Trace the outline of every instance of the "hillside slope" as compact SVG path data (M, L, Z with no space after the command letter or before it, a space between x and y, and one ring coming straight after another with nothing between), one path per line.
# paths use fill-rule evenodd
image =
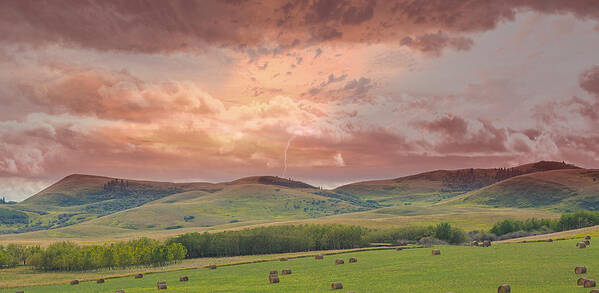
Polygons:
M514 177L468 193L446 202L449 204L471 204L496 207L541 208L559 211L569 211L582 210L599 211L599 170L579 169L572 170L557 170L533 173Z
M526 174L551 170L572 169L580 169L579 167L561 162L545 161L523 165L511 168L477 169L443 170L434 171L393 179L358 182L338 187L335 192L354 195L364 200L373 200L384 205L396 205L408 202L436 202L475 190L509 178Z
M251 220L295 219L317 217L364 210L379 207L375 204L364 202L354 198L324 191L302 182L271 176L259 176L243 178L231 182L219 183L179 183L140 181L85 175L70 175L19 204L7 205L0 210L0 233L9 233L51 229L72 225L101 217L101 225L132 229L177 229L183 227L204 227Z

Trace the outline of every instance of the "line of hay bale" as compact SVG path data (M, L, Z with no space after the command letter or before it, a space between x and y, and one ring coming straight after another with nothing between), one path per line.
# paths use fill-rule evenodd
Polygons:
M323 259L323 255L321 254L317 255L315 257L316 260L322 260Z
M435 249L433 250L432 251L432 255L440 255L441 254L440 250L436 249Z
M292 274L292 273L291 269L283 269L282 272L283 275L287 275Z
M102 284L106 281L103 279L97 279L96 282L98 284Z
M337 259L335 262L335 264L344 264L344 260L342 259Z
M498 293L509 293L511 292L511 288L510 285L506 284L504 284L498 287Z
M136 274L134 278L136 279L140 279L143 278L143 274Z
M587 272L587 268L584 266L579 266L574 268L576 269L574 270L575 274L585 274Z
M70 285L78 285L79 283L79 281L77 280L72 280L71 282L70 280Z
M211 264L207 267L212 270L213 270L217 268L216 264Z
M163 289L167 289L167 286L166 281L158 281L157 284L157 289L161 290Z
M334 282L331 284L331 288L334 289L343 289L343 286L341 282Z
M180 282L185 282L189 281L189 278L186 276L181 276L179 279Z

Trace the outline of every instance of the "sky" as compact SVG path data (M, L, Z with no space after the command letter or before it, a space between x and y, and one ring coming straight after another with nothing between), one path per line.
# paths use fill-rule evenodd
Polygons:
M254 175L283 176L330 188L352 181L402 176L430 170L478 167L506 167L542 160L564 161L588 168L599 168L599 5L593 0L508 0L504 1L460 0L323 0L123 1L59 0L53 1L5 0L0 2L0 196L19 201L71 173L92 174L114 177L184 182L191 181L221 182Z

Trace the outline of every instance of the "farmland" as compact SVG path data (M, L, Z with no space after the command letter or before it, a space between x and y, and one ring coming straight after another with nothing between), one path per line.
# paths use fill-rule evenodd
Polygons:
M143 279L134 279L132 275L120 278L108 279L102 284L91 281L72 286L66 281L58 285L26 287L24 292L113 292L118 289L123 289L127 292L140 292L155 291L157 280L166 280L169 292L329 292L331 282L342 282L344 287L340 292L352 291L361 292L493 292L500 284L509 283L515 292L587 292L588 290L576 286L577 275L573 273L574 266L585 265L590 269L585 277L593 279L599 278L599 247L592 245L585 249L575 248L576 238L562 241L531 243L500 243L487 248L462 246L438 246L442 253L438 256L432 256L430 248L405 249L401 251L390 249L342 253L338 255L325 255L324 260L315 260L312 253L301 253L285 262L279 261L277 256L271 256L269 261L232 265L220 266L214 271L204 267L165 272L146 274ZM292 275L280 275L280 284L269 284L267 279L269 270L281 270L285 268L292 269ZM345 258L345 265L333 264L336 258ZM181 275L189 276L189 282L178 282ZM349 257L357 257L358 263L347 263ZM22 274L14 272L7 274L16 279ZM203 263L218 262L214 259L203 259ZM74 273L69 273L69 277L76 277ZM91 280L95 277L87 274Z

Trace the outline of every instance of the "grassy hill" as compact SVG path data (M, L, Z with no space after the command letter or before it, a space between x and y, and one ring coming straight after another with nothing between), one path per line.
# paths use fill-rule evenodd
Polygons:
M511 168L477 169L443 170L434 171L393 179L358 182L338 187L335 191L339 193L354 195L364 200L373 200L384 205L397 205L416 202L435 202L481 188L506 179L526 174L551 170L572 169L580 169L579 167L561 162L542 161L524 165Z
M570 170L557 170L527 174L508 179L468 193L447 202L451 204L471 204L498 207L539 208L568 212L569 211L582 210L599 211L599 170L577 169Z
M0 232L23 232L58 228L88 221L101 217L96 223L102 226L138 230L153 230L176 229L187 227L208 227L244 221L297 219L310 218L367 210L378 206L372 203L363 202L357 199L324 191L302 182L270 176L249 177L219 184L205 183L175 183L142 181L83 175L70 175L19 204L8 205L0 210Z

